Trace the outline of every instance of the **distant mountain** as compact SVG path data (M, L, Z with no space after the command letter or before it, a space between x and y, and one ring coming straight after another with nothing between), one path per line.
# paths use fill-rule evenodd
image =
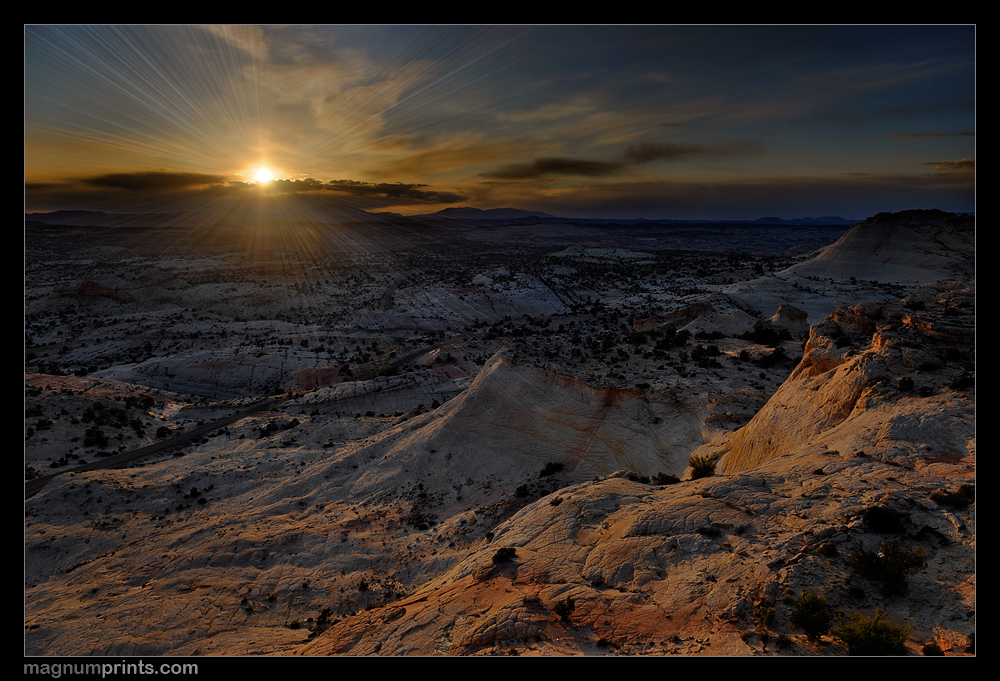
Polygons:
M785 220L779 217L763 217L752 220L729 219L729 220L649 218L571 218L555 216L539 211L530 211L514 208L480 209L472 207L452 207L434 213L411 216L420 219L434 219L443 218L469 220L523 220L527 218L538 219L542 221L553 221L573 223L636 224L644 223L657 224L746 224L779 225L839 225L850 226L855 224L860 220L846 219L839 216L805 217Z
M523 224L550 223L622 225L655 225L713 225L742 224L800 226L817 226L824 225L851 226L860 221L834 216L796 218L787 220L777 217L762 217L752 220L716 220L698 219L600 218L560 217L543 212L511 208L481 209L467 206L447 208L433 213L407 216L391 212L368 212L338 206L335 212L327 213L320 207L302 218L301 222L322 222L324 214L340 222L368 221L372 218L398 223L419 223L443 226L450 225L452 220L489 225L499 221ZM220 221L220 216L204 212L168 213L111 213L83 210L60 210L47 213L25 213L25 221L54 225L120 227L193 225L201 223L214 224ZM232 224L267 221L268 216L243 210L225 213L225 222ZM287 222L287 211L279 214Z
M428 217L439 217L463 219L499 219L506 220L530 217L539 217L552 218L557 217L540 211L530 211L512 208L482 209L471 207L459 207L457 208L447 208L425 216Z
M108 213L101 211L71 210L59 210L54 212L44 213L25 213L25 223L41 223L51 225L97 227L133 227L170 226L183 224L186 218L185 214L181 213Z
M777 217L762 217L752 221L750 224L798 225L853 225L860 221L856 219L846 219L839 216L824 216L814 218L810 217L796 218L787 220Z

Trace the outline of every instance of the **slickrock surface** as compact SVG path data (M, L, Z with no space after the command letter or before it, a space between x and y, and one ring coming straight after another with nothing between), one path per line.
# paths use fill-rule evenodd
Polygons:
M127 258L114 248L67 249L57 267L38 245L26 271L25 477L128 451L247 408L264 394L297 391L288 400L126 469L63 473L25 503L25 652L30 655L606 655L843 655L847 651L828 634L813 640L791 622L796 600L811 590L845 618L882 609L895 625L911 625L906 646L911 655L933 640L950 656L975 652L975 224L961 216L922 211L874 216L813 257L770 254L799 251L793 231L747 230L742 240L770 233L766 255L726 254L726 229L695 229L705 252L672 252L675 229L663 229L659 248L641 249L657 233L565 225L546 233L518 226L477 229L467 225L393 252L393 233L312 275L316 254L280 253L281 268L220 252L203 258L153 253L154 239L130 245ZM897 540L925 561L891 586L859 567L859 552L891 552ZM41 245L62 243L54 230Z

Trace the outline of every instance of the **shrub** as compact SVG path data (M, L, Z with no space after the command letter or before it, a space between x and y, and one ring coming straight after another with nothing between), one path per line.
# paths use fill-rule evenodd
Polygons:
M774 608L770 606L766 606L761 609L758 616L759 624L764 627L770 627L773 625L775 618L775 612Z
M675 484L680 482L679 478L673 475L667 474L663 472L659 472L652 477L651 480L652 484L659 485L664 485Z
M907 588L906 578L909 573L926 566L926 547L921 547L913 551L900 539L895 539L882 545L878 552L860 550L852 552L849 556L849 562L860 574L878 587L885 595L896 595L904 593Z
M564 468L564 464L560 462L548 462L542 470L539 475L540 478L550 476L562 471Z
M877 506L867 508L863 516L863 519L866 529L870 531L882 534L901 532L904 530L902 522L906 515L888 508Z
M392 365L384 365L378 369L376 373L376 377L390 376L394 376L399 374L398 368Z
M508 562L512 560L516 557L516 549L512 547L505 547L497 550L493 556L492 561L494 564L498 564Z
M817 594L811 590L807 590L800 598L795 601L789 621L791 625L804 631L809 638L815 639L829 631L831 616L830 608L825 597Z
M925 656L945 656L944 652L937 643L936 641L930 641L921 647L921 653Z
M553 607L553 611L564 621L568 620L569 616L575 608L575 603L571 597L567 596L564 600L557 602Z
M900 655L906 652L905 643L912 628L911 624L900 627L887 620L885 612L878 607L874 616L870 618L860 613L853 614L850 621L845 623L842 616L838 615L839 625L831 631L832 636L846 646L849 655Z
M964 508L971 504L975 499L975 489L974 485L968 484L963 484L957 492L947 492L944 490L936 490L930 494L930 499L939 504L946 505L958 508Z
M689 465L692 470L691 479L694 480L712 476L715 471L715 463L709 459L704 457L692 456L689 461Z

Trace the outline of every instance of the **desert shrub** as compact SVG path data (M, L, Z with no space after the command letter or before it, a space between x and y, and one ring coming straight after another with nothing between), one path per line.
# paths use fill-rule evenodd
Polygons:
M651 479L651 483L655 485L662 485L675 484L681 481L679 478L675 476L661 472L654 475Z
M906 515L887 508L879 506L869 507L864 513L863 518L866 529L870 531L882 534L901 532L904 530L902 522Z
M944 652L936 642L937 641L931 641L923 645L921 649L921 653L925 656L944 656Z
M397 367L387 364L379 368L376 373L377 377L389 376L393 376L398 375L399 371Z
M715 471L715 463L709 459L705 457L692 456L689 461L689 465L692 470L691 479L694 480L712 476Z
M830 627L831 613L830 608L825 597L817 594L811 590L807 590L802 596L795 601L789 621L792 626L804 631L809 638L815 639L828 632Z
M936 490L930 494L930 498L938 504L950 506L958 508L964 508L970 505L975 499L975 489L974 485L968 484L963 484L957 492L947 492L943 490Z
M497 550L493 556L492 561L494 564L498 564L511 561L516 557L516 549L512 547L505 547Z
M878 587L885 595L896 595L904 593L907 587L906 579L909 573L926 566L926 548L911 549L900 539L896 539L882 545L878 552L860 550L852 552L849 556L849 562L860 574Z
M764 627L769 627L773 625L775 618L775 612L774 608L770 606L766 606L761 609L758 616L759 624Z
M567 596L564 600L557 602L553 607L553 611L564 621L568 620L570 615L575 608L575 603L571 597Z
M564 469L564 464L560 462L548 462L540 473L539 476L540 478L550 476L560 472Z
M875 616L870 618L860 613L854 613L850 621L845 623L842 616L838 615L839 625L830 631L832 636L846 647L849 655L875 656L880 655L901 655L906 653L905 643L912 628L911 624L901 627L895 625L886 618L886 613L877 607Z

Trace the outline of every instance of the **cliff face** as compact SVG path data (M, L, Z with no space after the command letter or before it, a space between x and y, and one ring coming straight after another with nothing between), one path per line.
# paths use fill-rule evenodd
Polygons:
M734 433L723 461L725 472L732 473L754 469L781 457L811 448L883 451L889 444L872 437L873 423L892 424L919 413L923 432L915 435L918 442L942 441L949 450L966 453L974 432L951 421L953 411L972 408L975 399L970 390L974 368L974 311L954 305L955 298L964 300L968 289L943 289L932 306L918 316L898 303L873 303L839 308L830 318L812 327L802 360L782 386L747 426Z

